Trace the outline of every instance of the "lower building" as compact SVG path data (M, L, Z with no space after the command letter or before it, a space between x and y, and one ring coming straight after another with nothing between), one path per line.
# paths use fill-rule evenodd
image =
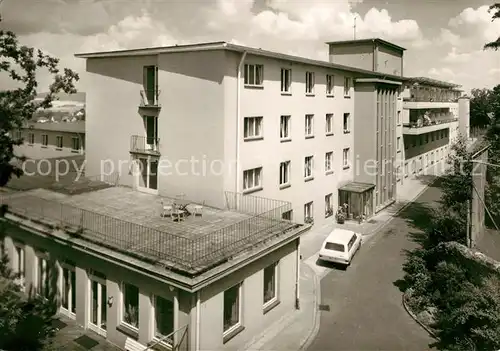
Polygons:
M24 139L22 144L14 147L14 154L17 156L23 156L29 159L45 159L85 154L85 121L65 122L52 122L48 121L43 123L30 123L23 129L13 133L13 138L18 139Z
M42 189L16 193L1 198L6 210L1 220L6 226L5 246L15 272L21 273L21 282L26 292L32 291L44 296L55 296L61 312L74 320L84 328L93 330L114 344L127 350L143 350L149 347L159 350L239 350L283 315L297 308L299 293L300 236L311 227L282 220L282 214L290 209L290 203L227 192L219 195L225 199L225 208L215 208L208 204L200 205L181 198L168 199L122 187L110 187L102 190L70 196ZM182 217L175 209L174 202L185 210Z

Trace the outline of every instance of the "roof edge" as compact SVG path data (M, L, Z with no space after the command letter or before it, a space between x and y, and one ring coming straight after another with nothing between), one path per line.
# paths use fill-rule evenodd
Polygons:
M219 41L217 42L211 42L192 44L169 46L146 48L133 49L95 52L81 53L74 54L74 57L79 58L105 58L109 57L155 55L161 53L179 52L188 51L216 50L225 48L228 43L224 41Z
M407 49L398 45L380 38L368 38L364 39L357 39L349 40L337 41L325 42L325 44L330 45L350 45L358 43L366 43L370 42L375 43L379 43L389 47L391 47L401 51L406 51Z

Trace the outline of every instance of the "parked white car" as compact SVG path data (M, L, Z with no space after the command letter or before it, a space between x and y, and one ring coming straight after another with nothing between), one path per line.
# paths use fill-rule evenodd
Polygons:
M354 255L360 247L362 242L362 235L354 232L350 230L335 228L328 236L323 243L319 255L320 260L349 265Z

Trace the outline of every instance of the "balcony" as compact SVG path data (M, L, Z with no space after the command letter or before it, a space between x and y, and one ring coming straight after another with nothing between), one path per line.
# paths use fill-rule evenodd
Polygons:
M139 107L144 108L154 108L158 109L161 108L161 104L160 106L159 101L160 90L155 89L157 90L141 90L140 92L140 96L141 98Z
M158 138L148 137L133 135L130 140L130 153L142 154L149 155L155 155L160 156L160 151L159 147L160 139Z
M449 119L435 120L428 123L416 123L418 122L404 123L403 126L403 134L410 135L417 135L424 134L440 130L449 128L449 124L459 120L456 118L447 118Z

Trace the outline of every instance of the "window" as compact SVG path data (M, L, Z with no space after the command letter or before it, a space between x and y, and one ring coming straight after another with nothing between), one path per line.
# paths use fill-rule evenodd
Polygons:
M48 135L46 134L42 134L42 147L47 147L48 145Z
M164 298L158 296L154 296L154 339L160 339L171 346L173 342L172 336L166 339L164 338L169 334L173 333L174 329L174 306L173 302Z
M325 173L333 173L333 152L327 152L325 155Z
M304 205L304 222L308 222L312 221L313 217L313 202L309 202Z
M326 114L325 129L326 135L333 135L333 114Z
M401 111L397 111L397 125L400 125L401 123Z
M313 177L312 171L313 167L313 156L307 156L306 158L305 156L304 174L304 178L309 179Z
M139 329L139 289L132 285L123 282L122 291L122 323L132 327L135 329Z
M343 168L345 169L349 168L349 157L350 159L349 150L350 152L349 148L344 148L343 151Z
M291 69L281 69L281 92L284 93L290 93L291 91L291 79L292 73Z
M15 140L20 140L22 137L22 131L20 130L14 130L12 134L12 138Z
M75 267L63 266L62 271L62 308L68 312L75 314L76 312L76 276L74 268Z
M259 189L262 187L261 184L261 179L262 167L258 167L260 168L248 169L250 170L245 170L243 174L243 190L245 191Z
M285 140L290 140L290 120L291 116L281 116L280 119L280 138L282 141Z
M289 185L290 169L290 161L280 162L280 186L284 186Z
M326 75L326 95L329 96L334 96L334 76L332 75Z
M47 260L44 258L37 256L37 291L38 295L48 298L50 295L50 285L49 266Z
M290 211L286 211L282 213L282 218L283 220L287 220L291 221L293 217L293 210L288 210Z
M396 169L396 173L397 181L399 182L401 178L401 166L398 166Z
M244 139L262 138L262 124L263 118L261 117L245 117L244 120Z
M262 86L263 84L263 65L249 64L245 64L244 79L244 84L248 86Z
M350 131L350 113L344 113L343 116L343 129L344 133L349 133Z
M315 81L314 72L306 72L306 94L314 94L314 89Z
M356 234L354 234L351 238L349 242L348 243L348 251L350 251L351 250L353 246L356 241Z
M397 152L400 152L401 150L400 143L401 145L401 137L397 137L397 142L396 144Z
M334 251L343 252L345 251L345 249L344 245L336 243L328 242L327 242L324 247L326 250L330 250Z
M15 273L19 274L21 279L24 279L25 273L25 252L23 247L19 245L15 245L15 256L14 267Z
M350 78L348 77L344 77L344 96L346 97L350 96Z
M264 307L268 306L276 301L277 301L277 273L278 263L276 262L269 266L264 269L263 276L264 281L263 292L263 301Z
M431 134L431 141L434 141L435 139L435 134L433 131Z
M72 137L72 152L78 152L80 149L80 139L77 137Z
M313 123L314 115L309 114L305 116L305 136L308 137L313 137L314 135L314 127Z
M56 149L62 149L63 145L63 137L61 136L56 136Z
M236 329L241 325L241 283L240 283L224 291L223 301L224 299L223 308L223 317L224 333L226 333Z
M330 193L325 196L325 218L330 217L332 214L333 216L333 209L332 196L334 196Z
M24 286L25 278L25 265L26 267L25 258L25 252L24 248L22 244L15 244L14 247L15 248L13 260L14 267L14 273L18 274L16 281L20 286L23 291L25 286L25 284Z
M28 144L33 145L34 143L34 138L35 140L34 133L28 133Z

